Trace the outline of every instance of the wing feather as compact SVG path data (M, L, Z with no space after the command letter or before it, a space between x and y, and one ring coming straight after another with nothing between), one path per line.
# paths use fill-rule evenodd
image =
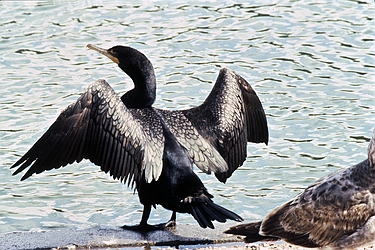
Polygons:
M159 177L162 167L162 160L163 142L148 139L161 136L153 134L161 132L157 129L159 125L155 122L156 129L144 128L148 121L142 121L144 113L134 115L123 103L106 81L98 80L93 84L73 103L63 110L56 120L34 145L11 168L18 167L13 174L17 174L29 167L21 180L26 179L35 173L40 173L44 171L62 167L85 158L100 166L102 171L107 172L115 179L120 179L125 183L132 184L146 172L145 178L150 181ZM151 150L153 159L145 157L145 153L149 154ZM152 110L148 110L146 115L152 116ZM154 120L157 120L157 115L154 115Z
M173 133L177 140L182 146L186 148L189 155L193 160L196 166L204 172L209 174L212 170L215 173L219 173L226 172L228 169L227 163L225 161L219 153L209 141L200 134L198 130L194 126L192 122L188 119L182 111L176 110L171 111L167 110L156 109L158 113L163 119L172 133Z
M233 71L223 68L220 72L215 84L211 92L202 105L188 110L181 111L204 138L209 141L225 160L228 164L228 170L223 173L217 173L216 176L220 181L225 182L238 167L242 165L246 158L247 152L247 142L261 143L260 142L268 143L268 129L266 117L261 102L253 89L247 81Z

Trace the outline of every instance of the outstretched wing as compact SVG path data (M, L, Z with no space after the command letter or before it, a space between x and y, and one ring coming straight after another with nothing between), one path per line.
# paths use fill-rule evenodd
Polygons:
M188 110L181 111L191 122L201 135L209 141L218 151L228 164L228 171L215 174L220 181L225 182L238 167L242 165L246 158L247 152L247 142L262 143L260 142L268 143L268 129L266 117L261 102L253 89L247 81L233 71L223 68L220 72L215 84L211 92L202 105Z
M126 107L105 80L98 80L87 88L86 92L81 95L78 100L70 105L60 114L56 120L42 136L22 158L15 163L11 168L19 166L14 175L30 167L21 180L28 179L32 174L62 167L75 161L80 162L83 158L87 159L100 166L102 171L107 172L115 179L119 179L129 185L140 178L144 170L145 178L149 182L153 179L157 180L162 170L162 156L164 141L160 124L156 124L157 118L153 125L154 129L146 129L139 118L143 116L138 113L138 118Z

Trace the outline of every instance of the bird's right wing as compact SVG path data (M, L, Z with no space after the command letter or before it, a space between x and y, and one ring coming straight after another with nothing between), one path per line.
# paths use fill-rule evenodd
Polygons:
M98 80L87 88L86 92L81 95L78 100L67 107L43 135L21 159L16 162L11 168L19 167L13 174L17 174L30 167L21 180L28 179L32 174L62 167L75 161L80 162L83 158L88 159L95 164L100 166L102 171L107 172L115 179L120 179L125 183L132 184L144 174L147 181L157 180L162 170L162 157L164 141L160 124L151 129L145 129L143 124L130 112L105 80ZM153 136L146 133L154 133Z

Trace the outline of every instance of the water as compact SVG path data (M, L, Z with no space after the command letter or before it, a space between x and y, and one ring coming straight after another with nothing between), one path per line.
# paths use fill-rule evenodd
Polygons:
M198 3L187 1L162 2L154 1L135 2L126 4L106 1L54 1L26 1L22 2L4 1L0 3L1 50L0 141L0 233L19 231L37 231L71 227L79 229L99 225L119 226L139 223L142 207L133 191L101 172L99 168L86 161L34 176L26 181L20 182L20 176L14 176L9 168L42 134L56 118L60 111L76 99L85 88L96 79L105 78L120 95L132 87L131 81L110 60L84 47L90 43L106 48L119 44L130 45L144 52L154 64L158 81L157 100L155 106L168 109L188 108L200 104L209 93L221 67L229 67L243 76L254 87L264 106L268 119L270 134L269 146L249 144L247 161L224 186L212 176L198 174L218 203L242 215L246 221L261 219L270 210L288 200L319 178L342 167L348 167L364 159L374 123L375 38L374 25L375 7L372 1L286 1L259 1L249 4L213 2ZM151 214L150 223L160 223L169 219L171 213L159 207ZM191 216L179 214L178 223L196 223Z

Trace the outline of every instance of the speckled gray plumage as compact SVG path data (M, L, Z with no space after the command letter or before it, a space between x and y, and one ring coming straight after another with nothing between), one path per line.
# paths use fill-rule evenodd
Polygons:
M374 140L375 132L369 144L368 159L367 159L349 168L337 171L319 180L315 183L307 188L300 195L269 213L263 221L236 226L227 231L227 233L232 233L246 236L245 241L250 242L261 240L270 240L281 239L293 244L309 247L320 247L327 246L337 249L348 249L355 248L375 242L375 168L374 163L375 151Z

